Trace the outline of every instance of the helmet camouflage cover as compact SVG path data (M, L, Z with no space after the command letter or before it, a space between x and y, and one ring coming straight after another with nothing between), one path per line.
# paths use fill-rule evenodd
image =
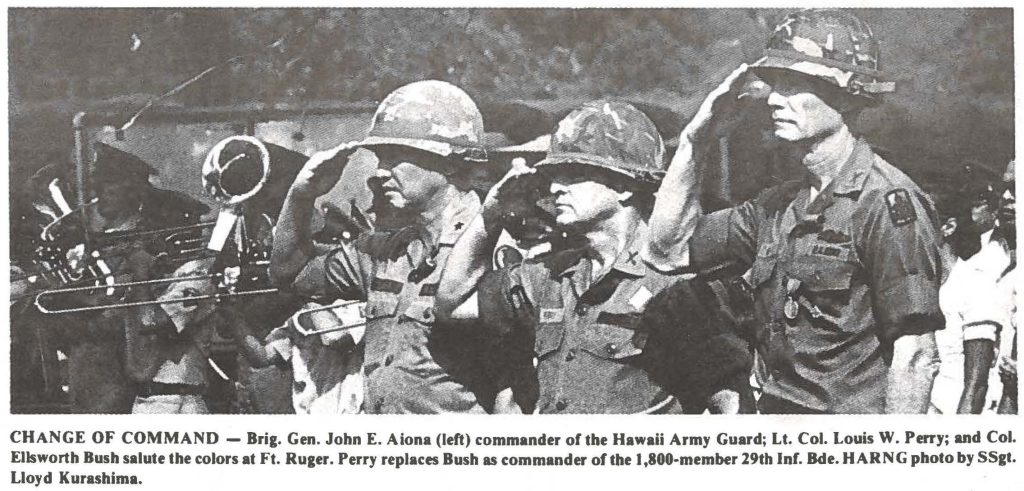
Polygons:
M481 161L487 159L483 145L484 129L482 116L476 104L463 90L449 83L436 80L426 80L412 83L396 89L383 100L374 115L368 135L359 145L365 147L388 145L398 145L412 147L446 157L455 155L467 160Z
M665 149L662 138L654 124L644 113L628 103L600 100L585 104L561 120L551 138L550 147L547 157L538 163L538 167L557 164L576 163L600 167L629 177L642 184L657 184L664 175L665 163L664 155Z
M769 39L764 57L753 64L754 69L784 69L794 71L822 79L855 95L871 98L876 95L895 91L895 84L881 71L879 62L880 52L878 42L867 24L848 12L832 9L806 9L789 14L775 29Z

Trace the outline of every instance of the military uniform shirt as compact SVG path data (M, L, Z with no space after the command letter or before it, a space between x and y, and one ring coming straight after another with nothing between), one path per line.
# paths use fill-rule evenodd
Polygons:
M546 254L500 271L504 276L499 294L479 297L481 315L502 318L528 317L518 320L533 329L539 397L536 410L541 413L608 413L679 412L679 405L675 397L652 380L648 372L636 363L645 349L647 334L640 318L647 303L656 294L678 279L647 267L638 254L638 247L646 241L646 227L641 225L632 242L617 259L609 272L591 284L591 260L575 250Z
M365 313L366 320L364 364L364 411L368 413L401 413L484 412L463 374L467 373L463 357L457 356L457 340L444 339L445 332L434 332L434 302L440 276L455 240L479 211L480 202L474 193L465 193L453 197L442 216L443 229L435 243L412 226L398 231L377 233L341 246L309 262L293 284L298 291L310 293L324 287L330 296L367 302Z
M930 202L909 178L876 155L863 140L859 140L838 174L809 205L810 186L798 181L767 190L750 202L701 217L690 243L690 259L695 268L708 269L734 262L751 267L752 282L757 298L757 315L762 328L759 344L769 371L764 393L813 410L840 413L884 413L886 380L893 341L902 335L919 334L943 327L938 301L940 273L936 216Z

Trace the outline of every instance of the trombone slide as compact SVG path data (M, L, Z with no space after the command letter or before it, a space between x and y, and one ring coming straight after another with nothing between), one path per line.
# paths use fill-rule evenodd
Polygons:
M293 329L302 336L306 337L359 328L366 325L365 314L365 302L354 300L340 302L325 306L304 309L295 313L289 321ZM332 319L325 325L321 325L313 319L314 315L321 312L330 312Z
M121 298L115 298L116 302L78 307L52 309L48 307L45 299L67 297L101 290L126 289L136 287L148 287L186 281L204 280L208 281L223 280L224 274L206 274L198 275L119 283L107 283L90 286L57 289L44 291L36 295L35 304L39 311L46 314L54 314L75 313L175 303L196 302L202 300L212 300L219 301L223 299L230 298L277 293L279 290L275 288L259 289L244 291L219 291L215 293L160 300L125 301Z

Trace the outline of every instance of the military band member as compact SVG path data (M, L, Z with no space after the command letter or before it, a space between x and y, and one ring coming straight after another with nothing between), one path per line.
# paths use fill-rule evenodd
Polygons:
M94 232L101 233L154 230L196 224L210 209L201 203L178 192L156 188L148 180L158 174L157 170L138 156L105 143L97 142L94 147L96 157L91 176L92 190L97 200L95 205L86 209L92 211L91 219ZM146 243L146 248L160 253L163 245ZM164 237L154 236L154 241Z
M81 210L90 217L83 223L89 228L100 258L106 263L116 282L148 279L157 254L167 250L159 235L119 238L114 236L197 223L208 208L192 199L171 191L157 189L150 184L149 177L158 173L152 166L134 154L97 141L94 145L95 157L90 176L95 203ZM110 309L76 314L65 320L63 337L67 345L69 386L75 411L90 413L125 413L131 410L133 391L131 370L126 361L126 319L134 314L124 309ZM112 297L105 290L77 295L76 305L115 304L119 288ZM68 226L73 227L84 222L68 219ZM74 249L73 253L87 253L83 247ZM83 255L79 261L91 260Z
M131 309L134 314L127 319L127 330L129 365L135 382L136 396L131 413L156 414L205 414L210 412L206 397L211 370L216 370L210 364L210 351L217 323L225 321L219 317L217 304L213 299L193 300L187 299L216 293L216 283L210 279L184 279L190 277L209 275L214 267L215 258L188 260L169 277L183 280L171 283L162 291L155 291L156 300L169 302L155 306L145 306Z
M868 26L847 12L831 10L806 10L789 15L772 33L765 56L748 69L772 86L767 99L776 136L807 171L805 179L775 187L736 207L701 216L696 189L698 166L703 151L736 108L747 67L741 67L707 98L695 117L682 132L680 148L657 195L647 256L660 269L702 268L730 261L751 267L762 333L760 349L769 370L759 408L767 413L913 413L926 411L937 360L933 331L944 327L938 304L939 268L937 226L932 205L912 180L878 156L864 140L852 134L846 121L893 87L878 70L878 46Z

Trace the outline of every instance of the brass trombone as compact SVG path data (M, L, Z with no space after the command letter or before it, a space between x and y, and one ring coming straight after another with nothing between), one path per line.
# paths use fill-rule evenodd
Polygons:
M48 307L44 299L51 297L79 294L99 290L126 289L188 281L204 281L223 280L226 274L220 273L199 275L109 284L105 284L49 290L38 294L35 299L35 304L40 312L48 314L62 314L87 312L121 308L128 308L152 305L189 302L197 302L203 300L209 300L220 301L226 298L233 298L274 293L278 292L277 288L260 289L244 291L228 291L209 294L159 300L151 300L94 305L82 307L54 308Z
M100 274L87 278L71 278L70 284L92 281L93 285L44 290L35 296L35 305L41 312L49 314L77 313L113 309L208 300L220 301L224 299L278 293L276 288L239 289L240 284L251 285L265 283L265 275L250 272L253 267L264 269L270 263L266 259L269 251L254 250L254 244L246 235L245 214L241 208L256 197L258 208L283 197L270 196L277 190L269 189L272 177L276 180L294 176L305 157L298 153L270 144L249 136L232 136L216 144L205 159L202 170L203 188L225 206L217 221L155 230L130 231L105 235L99 238L100 242L116 242L165 233L172 241L178 234L182 251L196 253L220 253L233 235L237 265L212 274L117 283L110 268L102 268ZM134 287L146 287L195 280L217 281L218 293L159 300L125 301L127 291ZM112 303L62 308L55 307L53 303L63 299L74 301L84 295L105 289L108 296L117 299ZM288 159L295 172L271 172L271 158ZM205 240L188 234L211 228L209 242L203 247L194 247ZM90 257L98 258L96 251ZM277 187L286 190L289 186Z

